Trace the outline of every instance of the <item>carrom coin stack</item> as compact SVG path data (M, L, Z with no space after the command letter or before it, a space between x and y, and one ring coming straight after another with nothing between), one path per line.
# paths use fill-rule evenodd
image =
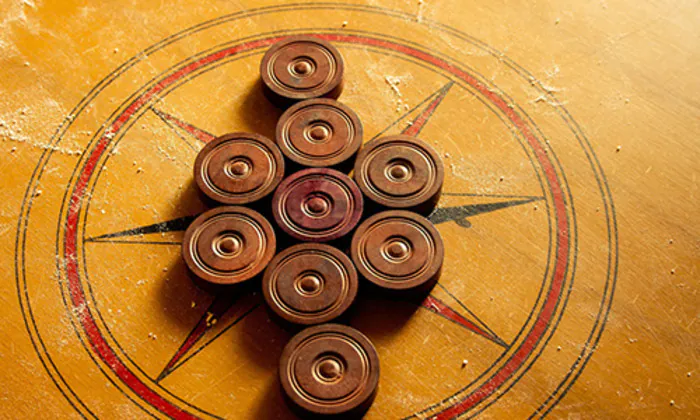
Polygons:
M361 417L371 406L379 384L379 355L368 337L344 324L360 289L394 298L425 296L439 280L445 251L439 232L424 216L434 209L440 196L445 171L438 153L424 141L403 134L374 139L361 149L364 129L356 112L337 100L343 88L344 62L337 48L319 37L299 35L285 38L270 47L260 64L263 93L275 104L286 109L277 123L274 141L255 133L235 132L214 139L199 152L194 163L194 181L207 203L214 207L197 217L185 231L181 254L196 284L216 293L244 284L260 286L271 317L297 334L284 347L279 366L279 380L290 408L304 417Z

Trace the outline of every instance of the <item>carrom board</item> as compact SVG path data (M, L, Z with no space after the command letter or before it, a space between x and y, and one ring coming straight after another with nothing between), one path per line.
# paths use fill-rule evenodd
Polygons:
M432 219L446 242L446 258L440 283L420 304L366 297L359 302L349 322L376 343L381 362L380 389L367 419L412 418L698 418L698 319L700 112L700 4L696 1L402 1L288 2L263 0L150 2L6 0L0 12L0 168L0 256L1 266L0 418L293 418L282 398L277 376L278 359L290 333L271 320L258 292L214 296L193 286L180 257L180 244L186 224L205 209L191 180L195 153L214 136L234 131L252 131L271 137L280 112L262 94L258 80L260 58L270 44L292 34L310 34L334 43L347 63L342 101L360 114L367 140L383 134L416 134L436 148L446 164L444 192Z

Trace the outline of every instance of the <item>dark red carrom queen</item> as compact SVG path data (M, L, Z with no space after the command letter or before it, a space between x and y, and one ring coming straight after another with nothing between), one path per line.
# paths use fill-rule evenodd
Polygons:
M281 182L273 196L272 203L272 213L280 229L296 240L312 242L327 242L337 240L349 234L358 224L362 216L364 202L360 190L350 177L336 170L325 168L309 168L295 173Z

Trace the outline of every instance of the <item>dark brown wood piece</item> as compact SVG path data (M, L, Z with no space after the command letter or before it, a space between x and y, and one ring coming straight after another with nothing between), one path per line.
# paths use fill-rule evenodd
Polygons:
M266 302L272 311L283 320L294 324L313 325L328 322L343 314L352 304L356 298L358 287L358 275L350 258L338 249L326 244L305 243L293 246L276 255L265 271L263 278L263 291Z
M360 120L356 113L346 105L331 99L313 99L298 103L288 109L279 119L276 129L276 141L283 154L293 162L299 165L309 167L345 167L348 172L352 167L352 161L362 144L363 130Z
M276 238L272 226L262 215L248 208L236 206L222 206L210 210L202 214L193 221L185 232L182 247L182 254L188 268L198 278L217 285L231 285L241 283L254 277L263 271L276 252Z
M328 42L313 36L299 35L286 38L271 46L262 59L260 69L261 77L265 93L272 102L281 106L288 106L297 101L322 97L337 98L342 91L343 83L344 64L340 52Z
M377 139L367 143L358 154L354 169L354 178L362 192L368 199L382 207L411 210L427 215L436 205L440 195L444 178L444 166L437 152L425 142L414 137L403 135L397 135Z
M279 370L282 387L292 407L305 418L309 416L341 416L345 418L359 418L370 406L374 399L379 381L379 360L377 352L370 340L360 332L350 327L337 324L324 324L305 329L292 338L284 349L281 357Z
M252 203L270 194L284 177L284 159L276 144L263 136L257 134L237 132L225 135L217 138L206 145L197 156L194 167L194 178L200 190L208 197L218 203L236 205Z
M444 247L442 239L438 231L429 220L415 213L401 210L390 210L371 216L358 227L352 239L350 253L357 270L361 276L380 288L395 292L412 292L425 293L435 285L440 275L444 258Z
M347 175L335 170L323 168L310 168L298 172L288 177L280 184L273 197L272 204L272 211L277 224L283 231L296 240L315 242L326 242L338 239L352 231L360 220L363 209L363 200L362 195L356 184Z

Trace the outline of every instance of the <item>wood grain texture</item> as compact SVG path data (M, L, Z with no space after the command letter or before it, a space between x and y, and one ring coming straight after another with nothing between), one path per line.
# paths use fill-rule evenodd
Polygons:
M368 419L464 415L488 418L698 418L698 298L700 247L698 176L700 121L700 4L689 0L638 2L627 0L576 1L345 1L341 3L231 2L3 1L0 22L0 166L2 170L0 216L1 305L0 384L1 418L291 418L276 379L279 357L291 334L270 320L259 292L217 297L197 289L188 278L179 248L187 223L206 209L193 185L192 166L198 150L217 135L244 130L273 138L281 111L264 98L258 68L265 49L285 36L308 33L335 44L345 61L345 84L340 100L360 115L366 141L378 136L404 133L421 137L437 150L445 162L444 190L432 219L446 243L441 280L423 303L359 298L350 324L374 341L383 375Z

